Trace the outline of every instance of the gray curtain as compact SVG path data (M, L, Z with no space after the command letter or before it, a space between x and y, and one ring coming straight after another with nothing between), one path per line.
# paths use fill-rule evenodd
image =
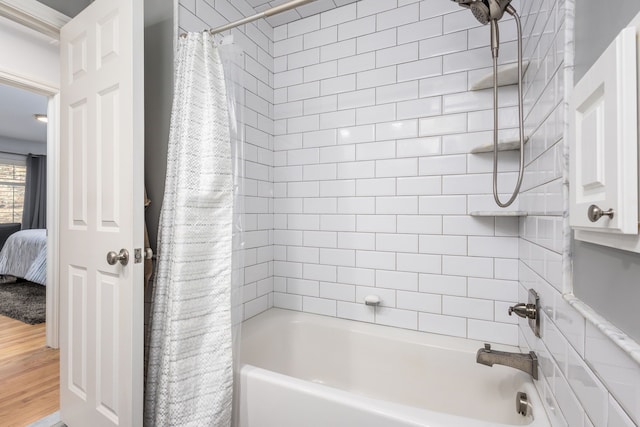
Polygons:
M46 229L46 156L29 154L26 161L26 173L25 192L22 223L22 229Z

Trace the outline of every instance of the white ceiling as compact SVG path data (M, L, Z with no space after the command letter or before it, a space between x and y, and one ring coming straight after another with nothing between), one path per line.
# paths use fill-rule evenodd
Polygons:
M276 27L285 24L341 6L355 2L356 0L318 0L292 10L275 15L266 19L271 26ZM247 0L249 4L255 8L256 12L261 12L273 7L286 3L291 0Z
M45 96L32 93L25 90L12 87L0 84L0 138L14 139L46 143L46 124L35 120L33 114L47 114L47 101Z

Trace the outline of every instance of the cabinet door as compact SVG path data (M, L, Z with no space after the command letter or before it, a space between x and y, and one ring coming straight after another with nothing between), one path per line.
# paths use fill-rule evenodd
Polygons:
M570 220L571 226L578 229L622 234L638 234L638 139L636 27L630 27L623 30L593 66L575 87L570 103L572 132L570 136L571 148L571 193ZM604 216L592 222L587 213L593 204L604 211L612 210L613 216Z

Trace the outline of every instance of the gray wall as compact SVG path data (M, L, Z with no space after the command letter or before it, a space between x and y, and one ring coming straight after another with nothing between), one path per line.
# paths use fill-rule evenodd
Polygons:
M152 202L146 211L146 217L151 246L155 253L160 210L164 192L169 125L173 93L174 27L173 0L145 0L146 17L145 30L145 181L148 197Z
M575 73L575 82L579 81L602 53L615 38L621 29L627 26L640 10L640 0L617 0L613 1L591 0L578 0L576 4L575 28L576 32Z
M583 242L575 241L574 275L575 287L575 294L595 310L636 340L640 343L640 311L637 306L640 299L640 256L635 253L608 248Z
M13 139L0 136L0 151L2 152L19 154L26 155L30 153L34 154L47 155L47 147L46 143L34 141L30 141Z
M574 294L635 339L640 342L640 312L635 306L640 299L640 254L622 251L598 245L574 241ZM617 0L611 4L597 0L579 0L576 5L576 65L575 82L579 80L615 38L621 29L627 26L640 10L640 0Z

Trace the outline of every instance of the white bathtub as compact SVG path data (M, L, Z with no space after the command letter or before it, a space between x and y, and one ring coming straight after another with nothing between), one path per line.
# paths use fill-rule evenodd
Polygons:
M442 427L490 427L520 425L539 427L549 426L542 404L529 376L519 371L501 366L488 367L475 363L476 350L483 346L481 342L429 334L279 309L272 309L244 323L242 331L240 422L241 427L384 427L417 426ZM527 392L531 406L530 416L517 415L515 403L517 391ZM512 347L493 345L496 350L519 351Z

